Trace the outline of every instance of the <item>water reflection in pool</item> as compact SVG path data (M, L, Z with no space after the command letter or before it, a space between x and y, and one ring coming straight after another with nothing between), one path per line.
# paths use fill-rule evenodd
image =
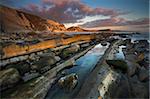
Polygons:
M115 55L115 59L119 59L124 60L125 58L124 54L122 50L124 48L125 48L127 47L122 45L120 46L119 47L118 51Z
M96 64L105 52L107 48L108 48L110 44L108 42L106 46L102 46L101 44L96 45L92 50L88 51L85 55L81 57L77 60L76 61L76 66L73 67L69 69L63 70L67 73L65 74L75 73L77 74L79 78L78 80L78 84L74 90L72 92L68 93L64 92L64 90L58 88L57 84L54 86L53 87L48 93L46 98L49 99L60 99L61 96L61 99L71 99L71 97L73 97L79 90L82 85L83 82L87 76L92 70L95 66Z

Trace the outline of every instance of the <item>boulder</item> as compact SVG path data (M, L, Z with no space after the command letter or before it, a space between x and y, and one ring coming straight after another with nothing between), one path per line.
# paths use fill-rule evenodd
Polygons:
M90 43L83 43L85 44L81 44L80 47L83 48L90 46Z
M10 88L16 85L19 81L21 77L20 76L18 71L14 68L10 68L5 70L0 71L0 84L1 88L0 86L0 91Z
M128 53L130 52L126 53L125 58L126 56L126 60L134 62L135 62L139 61L137 59L137 55L136 55L132 53Z
M149 59L146 58L140 61L138 61L139 65L142 67L143 66L147 69L149 69Z
M52 85L55 81L56 80L55 75L56 77L56 72L50 71L48 71L48 72L39 77L36 78L26 82L27 83L23 83L16 86L18 87L16 87L12 90L6 90L6 92L3 92L2 97L2 99L44 99L44 98L48 92Z
M142 61L145 57L144 53L139 53L137 56L138 61Z
M62 50L61 55L62 58L66 58L70 56L76 52L79 51L80 47L79 45L75 44L73 45L72 45L69 47Z
M114 69L118 69L125 73L126 72L128 67L126 62L123 60L106 60L106 62L110 67L111 65Z
M148 46L149 44L147 40L139 40L139 44L142 46Z
M136 72L137 68L140 68L140 65L134 62L128 61L126 61L128 67L127 72L128 76L133 76Z
M144 99L148 97L148 93L146 88L143 83L139 82L138 78L135 74L135 76L129 79L130 84L132 92L131 95L132 93L132 98L139 98Z
M31 69L34 70L40 71L42 68L47 67L51 67L51 65L53 65L57 62L56 58L58 58L53 55L49 53L45 53L45 54L40 55L40 59L38 61L34 61L33 64L32 66L31 64Z
M58 80L58 83L59 87L64 89L68 91L70 91L74 89L77 84L78 80L78 78L77 74L73 73L72 74L62 77Z
M7 68L13 68L17 69L20 75L22 76L26 73L30 71L30 63L29 65L30 61L22 61L14 64L12 64L8 65Z
M107 46L107 42L103 41L101 43L102 46Z
M147 70L143 67L141 67L139 71L139 76L138 77L140 81L144 81L149 79L149 70Z
M123 41L127 44L130 44L131 43L131 39L127 39Z
M110 96L112 99L126 99L131 97L131 93L130 86L128 80L128 78L124 75L121 73L120 72L121 78L117 80L119 80L118 83L114 83L116 84L116 87L112 89L110 93L111 93ZM113 85L114 87L114 84ZM117 91L114 91L115 90Z
M62 59L58 56L55 56L55 58L57 62L61 60Z

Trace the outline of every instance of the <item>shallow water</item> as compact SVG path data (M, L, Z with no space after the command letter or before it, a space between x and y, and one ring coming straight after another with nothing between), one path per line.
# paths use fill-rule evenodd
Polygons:
M49 91L46 98L49 99L60 99L61 96L61 99L69 99L75 95L76 95L76 94L80 89L80 88L82 85L85 79L95 66L96 64L105 52L108 47L109 47L109 43L107 43L107 46L103 46L100 44L96 45L92 50L88 51L85 55L81 57L74 63L77 65L69 69L65 69L64 71L68 74L72 73L76 73L77 74L79 78L78 79L78 83L74 90L72 92L68 93L64 91L65 90L59 88L57 84L52 87Z
M124 60L125 58L125 56L122 50L124 48L125 48L127 47L122 45L120 46L119 47L118 51L115 55L115 59L119 59Z

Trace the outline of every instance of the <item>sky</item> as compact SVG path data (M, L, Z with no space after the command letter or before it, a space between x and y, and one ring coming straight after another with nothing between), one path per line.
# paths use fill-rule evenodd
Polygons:
M9 7L11 7L22 10L29 13L35 14L44 18L51 19L60 23L64 24L67 28L73 26L79 26L83 28L90 29L105 29L120 30L135 31L148 32L149 30L149 0L1 0L0 4L5 5Z

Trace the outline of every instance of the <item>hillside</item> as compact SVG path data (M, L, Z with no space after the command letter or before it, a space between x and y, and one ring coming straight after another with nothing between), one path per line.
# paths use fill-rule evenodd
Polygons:
M87 31L81 28L76 26L77 27L74 26L66 29L68 30L66 31L75 32L84 32Z
M52 32L57 32L66 31L66 29L64 25L56 22L52 20L50 20L44 19L38 16L23 12L23 11L18 10L11 8L10 8L0 5L0 23L1 27L0 28L2 32L10 32L27 31L46 31L48 30Z
M67 32L65 31L70 32L98 32L102 30L87 30L77 26L74 26L67 29L66 28L64 25L49 19L45 19L40 17L41 16L38 16L31 14L18 10L4 6L0 5L0 28L1 32L11 33L14 32L20 32L37 31L43 31L60 32Z

